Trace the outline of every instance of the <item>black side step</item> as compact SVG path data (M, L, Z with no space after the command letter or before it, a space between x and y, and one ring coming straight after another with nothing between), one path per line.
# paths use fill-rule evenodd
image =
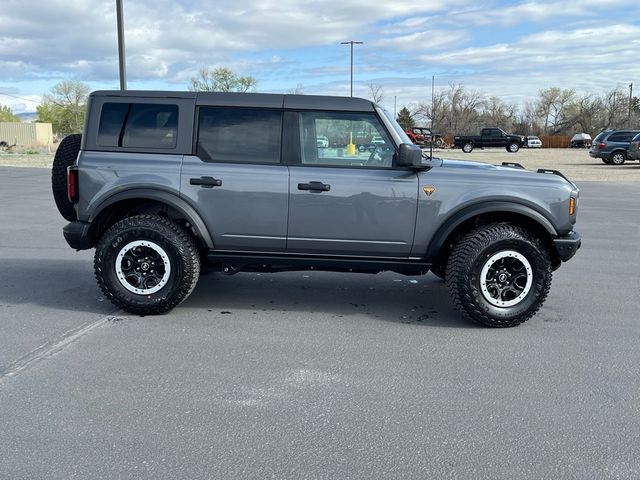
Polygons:
M421 260L400 260L384 258L317 257L295 255L235 253L211 251L206 255L209 262L220 267L222 273L233 274L242 271L256 271L267 272L313 270L367 273L377 273L383 271L392 271L408 275L419 275L427 273L432 263Z

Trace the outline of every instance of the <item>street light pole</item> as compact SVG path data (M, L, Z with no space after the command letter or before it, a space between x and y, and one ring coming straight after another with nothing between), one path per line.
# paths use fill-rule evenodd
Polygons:
M344 45L349 44L350 44L350 96L353 97L353 48L354 44L363 44L363 42L361 41L356 41L350 40L352 41L342 42L340 43Z
M122 0L116 0L117 29L118 39L119 72L120 82L120 90L127 90L126 77L125 45L124 42L124 32L123 9Z

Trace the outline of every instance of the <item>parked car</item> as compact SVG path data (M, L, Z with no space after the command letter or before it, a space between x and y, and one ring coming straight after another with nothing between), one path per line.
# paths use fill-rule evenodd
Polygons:
M628 158L631 160L640 160L640 133L634 137L630 143L630 146L628 152Z
M585 133L577 133L571 138L570 143L570 148L590 148L592 144L592 138L589 134Z
M542 143L539 137L535 136L525 136L524 138L524 142L523 146L527 148L540 148L542 147Z
M202 262L224 274L302 270L373 273L393 271L409 275L432 273L446 279L453 305L481 325L510 328L529 319L541 308L551 287L552 272L574 256L582 241L575 229L579 199L578 187L556 170L530 171L515 163L496 165L424 157L388 112L369 100L356 98L244 93L124 91L92 92L88 102L85 134L66 136L56 152L51 175L55 204L70 223L62 229L66 240L76 250L95 248L94 273L102 294L118 308L133 314L152 315L170 311L190 295L198 280ZM352 131L366 130L383 140L368 154L351 154L342 149L322 149L317 146L317 132L331 128L339 138L350 138Z
M328 148L329 144L329 141L327 137L322 135L318 136L317 137L317 147L322 148Z
M600 158L605 164L620 165L624 164L627 159L629 159L628 152L631 140L640 132L640 130L617 129L606 130L597 135L592 144L589 155L594 158Z
M515 135L511 135L498 128L483 128L478 136L454 136L454 147L462 148L463 152L470 153L474 148L497 147L506 148L507 152L516 153L524 143L524 137Z
M414 144L424 147L430 145L432 141L435 148L440 148L444 146L444 140L441 134L433 133L431 129L427 127L413 127L404 131Z

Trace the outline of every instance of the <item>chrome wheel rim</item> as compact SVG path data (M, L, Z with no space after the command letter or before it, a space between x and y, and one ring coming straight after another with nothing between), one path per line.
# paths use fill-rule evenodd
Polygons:
M485 263L481 271L480 282L480 287L483 297L493 306L505 308L516 305L522 301L529 293L533 284L533 270L529 261L521 253L511 250L494 253Z
M471 151L472 150L472 146L468 145L470 144L465 144L463 147L463 151L467 153Z
M518 150L518 146L516 144L512 144L510 147L510 151L512 152L516 152Z
M126 244L118 254L115 261L115 270L117 278L123 287L133 293L141 295L148 295L158 292L167 284L171 271L171 266L168 255L160 246L153 242L144 240L139 240Z

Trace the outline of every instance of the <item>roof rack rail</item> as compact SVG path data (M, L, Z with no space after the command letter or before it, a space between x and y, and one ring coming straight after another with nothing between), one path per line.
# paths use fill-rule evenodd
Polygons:
M510 167L515 168L525 169L526 168L522 165L518 163L514 162L502 162L502 166Z

